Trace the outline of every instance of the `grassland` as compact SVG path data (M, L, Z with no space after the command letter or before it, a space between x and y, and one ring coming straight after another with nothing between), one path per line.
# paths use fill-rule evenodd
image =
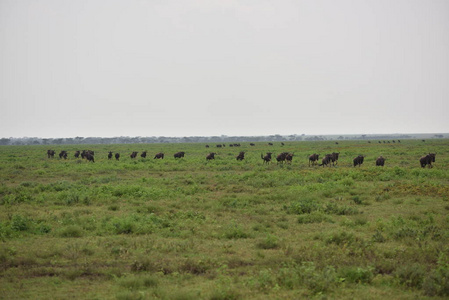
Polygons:
M449 291L449 140L405 140L394 144L360 141L324 142L295 142L271 146L259 142L254 148L245 143L239 148L205 148L203 144L163 144L55 146L0 146L0 299L289 299L296 298L401 299L448 298ZM339 165L326 168L309 166L307 156L315 152L322 154L340 151ZM287 151L295 153L292 165L263 164L259 154L270 151L276 153ZM74 150L95 150L95 164L73 158ZM434 168L421 168L417 159L429 152L437 152ZM69 160L47 159L46 149L69 151ZM352 167L352 158L360 154L367 155L361 168ZM149 150L149 158L130 159L130 152ZM107 151L121 152L121 161L107 160ZM375 160L381 154L387 159L385 168L375 167ZM215 160L206 162L205 156L210 151L218 152ZM154 153L163 151L166 155L165 160L153 160ZM235 158L239 151L246 151L246 159L239 163ZM185 150L185 159L173 159L173 153Z

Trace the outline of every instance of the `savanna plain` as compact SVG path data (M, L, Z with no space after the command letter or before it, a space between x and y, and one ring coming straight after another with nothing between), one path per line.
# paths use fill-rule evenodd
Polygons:
M449 139L405 140L388 143L373 141L330 141L273 143L259 142L254 146L241 142L241 147L205 148L205 144L64 145L0 146L0 299L300 299L304 298L333 299L448 299L449 290ZM308 156L314 153L325 154L340 152L338 163L330 167L309 166ZM292 164L263 163L260 154L289 152L294 153ZM430 152L437 153L433 168L421 168L418 158ZM75 150L95 150L95 163L73 157ZM68 159L47 158L47 149L68 151ZM366 156L361 167L353 167L352 159L360 154ZM130 158L131 151L148 151L148 158ZM108 150L122 154L120 160L107 160ZM375 159L381 155L386 158L385 167L375 167ZM175 159L172 154L185 150L185 158ZM215 160L205 161L208 152L216 152ZM245 151L245 159L237 162L236 157L240 151ZM157 152L165 153L165 159L152 159Z

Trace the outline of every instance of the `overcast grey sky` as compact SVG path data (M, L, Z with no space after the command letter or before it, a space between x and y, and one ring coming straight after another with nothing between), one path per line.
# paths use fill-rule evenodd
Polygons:
M449 132L449 1L445 0L351 0L298 0L294 1L236 0L194 0L0 0L0 137L176 136L219 135L421 133Z

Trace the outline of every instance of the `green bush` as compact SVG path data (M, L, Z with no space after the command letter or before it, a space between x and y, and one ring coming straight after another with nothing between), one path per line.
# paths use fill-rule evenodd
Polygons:
M343 279L347 282L354 283L360 283L367 284L371 283L372 279L374 278L373 269L373 268L350 267L346 267L341 269L338 272L340 278L345 278Z

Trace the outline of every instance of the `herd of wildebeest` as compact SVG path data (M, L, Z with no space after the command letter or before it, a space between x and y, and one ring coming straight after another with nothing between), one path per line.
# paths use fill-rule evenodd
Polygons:
M333 153L324 155L321 160L321 164L319 159L320 155L315 153L308 156L309 166L334 166L338 164L339 155L340 153L333 152ZM292 162L294 154L289 152L283 152L275 156L272 152L268 152L264 155L262 152L261 157L264 164L270 164L273 158L275 158L278 164L284 163L288 164ZM428 167L433 168L432 163L435 162L436 153L430 153L418 159L422 168ZM90 150L83 150L81 151L76 151L74 157L78 159L86 159L87 161L94 162L94 151ZM363 164L365 156L363 155L359 155L353 159L353 167L360 166ZM120 160L120 153L114 153L110 150L107 156L109 161L114 157L117 161ZM383 156L379 156L375 162L375 166L384 166L386 160ZM238 155L235 157L237 161L243 161L245 158L245 151L240 151ZM217 153L211 152L206 155L206 161L214 160ZM175 159L184 158L186 152L178 152L173 155ZM68 155L67 151L63 150L59 154L59 159L67 159ZM54 150L47 150L47 154L48 158L54 158L56 151ZM164 159L164 153L160 152L154 155L154 159ZM134 159L138 156L139 152L134 151L130 154L130 158ZM147 156L147 150L140 153L140 157L145 159ZM240 147L240 144L230 144L229 147ZM225 144L217 144L216 147L219 148L225 147ZM250 146L255 146L255 143L250 143ZM274 143L268 143L271 147ZM211 146L206 145L206 149ZM283 142L280 146L284 146Z

